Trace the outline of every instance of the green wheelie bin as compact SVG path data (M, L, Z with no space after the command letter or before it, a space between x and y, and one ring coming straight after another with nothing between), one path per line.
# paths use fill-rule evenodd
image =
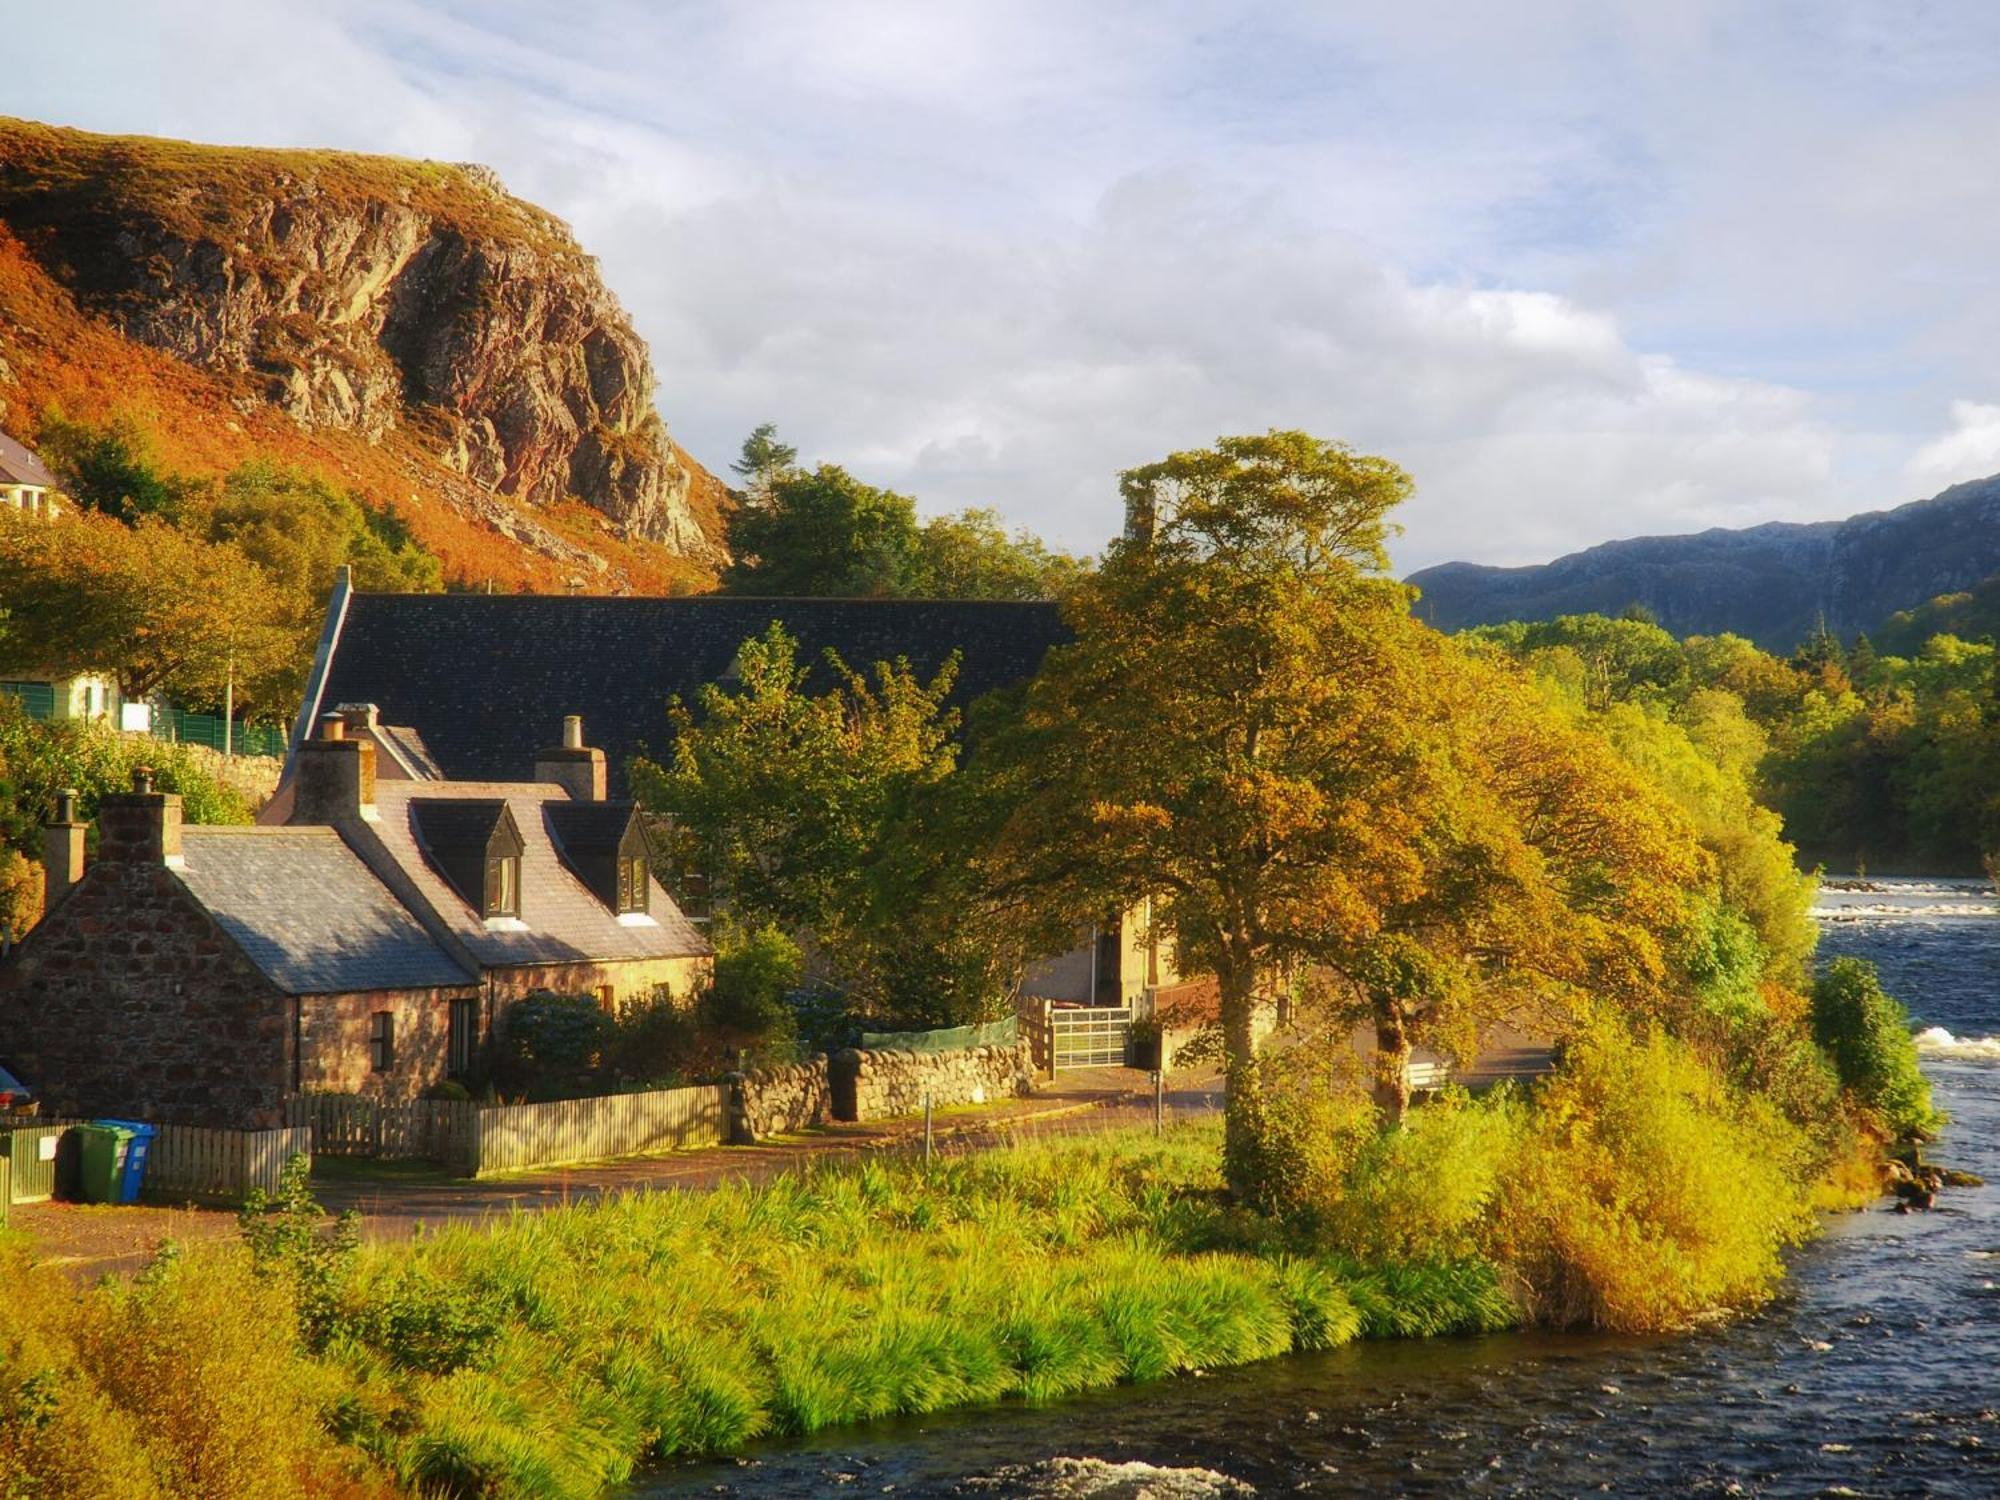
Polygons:
M73 1127L79 1142L78 1189L83 1202L97 1204L114 1204L120 1200L125 1159L134 1131L100 1122Z

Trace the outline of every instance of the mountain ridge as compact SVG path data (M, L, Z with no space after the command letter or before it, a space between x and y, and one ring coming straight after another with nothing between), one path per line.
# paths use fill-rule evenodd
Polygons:
M1877 629L1895 613L1918 608L1937 596L1968 590L2000 570L2000 474L1950 487L1932 497L1827 522L1764 522L1755 526L1613 540L1544 563L1508 568L1454 561L1416 571L1405 580L1419 589L1418 614L1443 630L1580 613L1615 614L1638 604L1676 635L1735 633L1771 650L1789 650L1822 623L1842 638Z

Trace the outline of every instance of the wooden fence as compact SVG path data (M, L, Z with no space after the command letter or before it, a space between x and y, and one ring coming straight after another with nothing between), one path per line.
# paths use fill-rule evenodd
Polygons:
M576 1163L647 1152L722 1144L728 1136L729 1085L722 1084L527 1105L478 1108L470 1162L473 1175Z
M286 1102L287 1125L311 1130L315 1155L434 1160L457 1170L471 1171L478 1106L466 1101L422 1100L388 1104L349 1095L297 1095Z
M55 1193L58 1152L62 1136L75 1121L38 1120L8 1127L0 1136L0 1155L10 1159L10 1196L13 1203L30 1203L48 1201Z
M161 1126L151 1145L143 1182L145 1196L157 1199L211 1198L239 1201L253 1190L276 1192L284 1163L295 1153L310 1157L313 1147L312 1132L302 1127L255 1131L216 1130L178 1126Z

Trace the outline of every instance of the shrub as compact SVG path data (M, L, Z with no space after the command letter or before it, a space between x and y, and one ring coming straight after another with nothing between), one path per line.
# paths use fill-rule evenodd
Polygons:
M276 1194L254 1189L247 1197L238 1215L239 1231L257 1274L285 1285L295 1310L301 1344L315 1354L326 1346L341 1318L343 1297L359 1246L359 1215L350 1209L335 1222L331 1235L324 1233L324 1211L310 1193L310 1158L296 1153L285 1162Z
M1892 1134L1899 1139L1921 1139L1935 1132L1942 1120L1932 1106L1929 1083L1921 1072L1906 1010L1883 991L1873 965L1854 958L1839 958L1830 963L1814 982L1810 1017L1815 1038L1832 1060L1843 1084L1868 1108L1878 1113Z
M793 1014L786 1002L788 994L800 984L804 961L798 945L776 927L766 926L726 940L716 958L713 982L702 1000L702 1019L727 1046L758 1048L789 1045L796 1035Z
M1510 1093L1474 1102L1462 1089L1447 1089L1409 1115L1404 1124L1363 1145L1347 1175L1342 1194L1326 1218L1328 1236L1346 1252L1374 1262L1436 1262L1461 1259L1477 1253L1478 1228L1497 1191L1501 1173L1525 1126L1525 1111Z
M508 1008L491 1064L496 1079L503 1087L528 1091L540 1097L562 1097L582 1089L600 1065L616 1025L592 996L559 995L548 991L536 991Z
M1750 1307L1761 1301L1782 1276L1781 1249L1810 1228L1809 1143L1766 1100L1740 1095L1679 1044L1658 1033L1637 1043L1614 1024L1601 1024L1570 1045L1561 1071L1543 1085L1521 1143L1502 1175L1485 1238L1487 1251L1518 1278L1532 1313L1545 1324L1646 1331L1682 1328L1709 1311Z
M1337 1217L1352 1164L1377 1131L1378 1114L1359 1079L1358 1061L1348 1048L1301 1045L1264 1052L1256 1061L1256 1085L1243 1121L1247 1144L1244 1180L1255 1184L1249 1204L1254 1210L1304 1229L1321 1228Z

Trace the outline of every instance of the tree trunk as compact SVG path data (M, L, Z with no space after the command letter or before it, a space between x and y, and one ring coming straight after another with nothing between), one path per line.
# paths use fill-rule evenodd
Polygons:
M1217 972L1221 990L1220 1013L1225 1048L1226 1090L1224 1174L1229 1187L1240 1198L1249 1196L1254 1186L1255 1134L1260 1086L1256 1066L1254 1035L1255 966L1245 964Z
M1411 1047L1403 1016L1393 1001L1378 1000L1375 1007L1376 1043L1374 1101L1390 1124L1401 1124L1407 1113L1409 1101L1409 1067Z

